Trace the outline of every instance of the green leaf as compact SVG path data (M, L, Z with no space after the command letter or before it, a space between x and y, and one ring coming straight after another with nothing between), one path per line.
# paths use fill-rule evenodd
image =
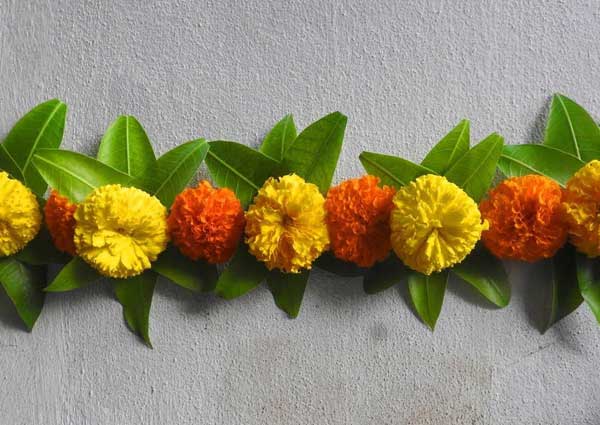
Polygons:
M11 257L0 258L0 282L14 305L20 317L29 330L31 331L42 310L45 296L42 290L46 282L46 268L38 266L28 266Z
M249 253L246 244L240 243L239 247L227 267L220 276L217 282L215 290L216 294L225 299L233 299L245 294L259 285L266 278L269 273L265 266Z
M516 177L531 174L537 174L545 176L554 180L563 186L576 171L585 164L575 157L559 150L545 145L526 144L524 145L510 145L504 146L502 154L498 163L498 167L503 174L508 177Z
M15 258L22 262L32 265L64 264L70 261L71 256L60 251L56 248L46 227L42 227L35 239L30 242L26 247L15 255Z
M368 294L374 294L387 289L399 283L408 278L408 276L413 272L407 268L395 254L390 254L384 261L377 263L372 267L368 269L363 281L363 289Z
M221 141L209 142L210 148L206 160L209 171L212 178L218 186L229 188L234 191L244 207L248 206L254 195L263 184L280 167L278 162L259 152L244 145L235 142Z
M486 193L493 179L496 172L496 167L501 154L504 141L500 135L493 133L470 150L459 159L445 174L446 178L460 187L476 201L479 201Z
M452 272L464 281L470 284L492 303L499 307L506 307L509 303L511 294L511 290L507 274L501 261L492 255L479 244L467 257L464 261L452 268Z
M422 162L423 166L443 175L449 168L469 150L470 140L470 126L468 120L463 120L455 127L430 151Z
M58 148L62 140L67 110L67 106L58 99L53 99L36 106L18 121L8 134L3 144L7 152L19 168L27 186L39 196L43 196L47 188L46 184L31 162L36 150L43 148Z
M123 307L123 312L124 318L130 330L140 336L151 349L152 347L149 335L149 316L157 275L153 272L149 270L138 276L125 279L113 279L116 297Z
M278 161L282 160L287 149L294 141L296 138L296 129L292 115L288 114L274 126L264 139L259 149L260 152Z
M65 292L85 287L101 279L102 277L97 271L90 266L80 257L73 257L60 271L56 276L50 285L45 288L44 291L49 292Z
M197 292L208 292L214 290L218 276L216 267L200 260L194 261L184 256L174 246L169 246L158 258L152 265L152 269L160 275L169 279L176 284L187 289Z
M22 182L25 182L25 179L20 168L14 159L6 149L3 144L0 144L0 169L6 172L14 178Z
M326 193L330 186L341 150L347 121L347 117L338 112L334 112L313 123L301 132L286 152L283 160L284 168L291 172L295 173L309 182L317 185L322 193Z
M397 189L409 183L421 175L432 174L436 174L435 171L429 169L421 165L416 164L403 158L364 151L360 154L359 158L367 173L371 174L380 178L381 184L391 186Z
M284 273L276 270L269 273L267 279L267 283L276 304L280 309L288 314L292 318L298 317L309 275L309 271L305 270L299 273Z
M581 254L577 254L576 260L577 262L577 279L581 295L593 313L598 323L600 324L600 262L596 259L591 259Z
M585 162L595 159L600 159L600 130L591 116L579 105L572 100L560 94L556 94L553 98L544 139L544 144L570 154Z
M408 278L409 290L413 303L418 314L425 324L429 326L432 331L434 329L442 307L448 276L448 271L441 272L427 276L417 272L411 272Z
M325 251L314 263L315 266L321 269L339 276L348 277L355 277L364 275L367 269L360 267L353 263L344 261L338 258L330 251Z
M34 156L33 162L35 166L49 185L63 195L67 197L73 202L81 202L91 192L98 187L110 184L127 184L131 181L131 177L93 158L71 151L51 149L40 149Z
M156 164L156 159L149 139L142 125L132 116L120 116L109 126L102 139L99 148L97 159L102 162L120 171L133 177L139 177L143 175L154 168Z

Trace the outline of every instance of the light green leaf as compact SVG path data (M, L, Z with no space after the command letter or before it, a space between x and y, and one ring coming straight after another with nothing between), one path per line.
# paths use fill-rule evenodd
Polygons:
M479 201L486 193L493 179L496 172L496 167L501 154L504 142L501 136L494 133L489 136L462 156L445 174L446 178L460 187L476 201Z
M287 149L294 141L296 138L296 129L292 115L288 114L274 126L264 139L259 149L260 152L278 161L282 160Z
M560 94L556 94L553 98L544 139L544 144L570 154L585 162L595 159L600 159L600 130L591 116L579 105L572 100Z
M443 175L448 169L469 150L470 142L470 126L468 120L463 120L454 128L439 142L434 147L427 155L421 164L425 167Z
M152 265L152 269L160 275L169 279L176 284L190 290L197 292L208 292L214 290L218 276L216 267L200 260L194 261L184 256L173 246L169 246L158 258Z
M446 270L441 272L427 276L417 272L411 272L408 278L409 290L413 303L418 314L425 324L429 326L431 330L434 330L438 318L443 304L448 275Z
M131 177L97 160L76 152L52 149L40 149L34 156L33 162L35 166L49 185L63 195L67 197L73 202L81 202L93 190L101 186L111 184L121 184L126 185L131 181Z
M140 177L154 168L156 164L156 159L149 139L144 129L134 116L120 116L109 126L102 139L99 148L97 159L102 162L120 171L133 177Z
M577 254L576 260L577 262L577 279L581 295L593 313L598 323L600 324L600 263L598 259L591 259L582 254Z
M267 179L272 176L279 167L278 162L259 152L244 145L235 142L221 141L209 142L210 148L206 160L209 171L212 178L218 186L230 188L240 200L244 208L251 202L254 195Z
M97 271L90 266L80 257L73 257L60 271L49 286L44 289L47 292L65 292L85 287L101 279L102 277Z
M363 288L366 294L374 294L387 289L399 283L408 278L408 276L413 273L405 266L396 255L392 253L382 262L376 264L372 267L368 269L363 281Z
M238 248L232 259L226 268L221 274L217 282L215 290L216 294L225 299L233 299L245 294L259 285L266 278L269 273L265 266L249 253L246 245L241 242Z
M326 251L314 262L314 266L331 273L345 277L355 277L364 275L367 269L360 267L353 263L347 262L337 258L331 251Z
M282 163L287 171L297 174L308 182L317 185L322 193L326 193L330 186L341 150L347 121L347 117L338 112L334 112L313 123L301 132L286 152Z
M421 175L432 174L436 174L434 171L405 159L393 156L369 152L362 152L359 157L360 160L367 173L376 176L380 178L381 184L391 186L397 189L409 183Z
M126 279L112 279L114 285L116 297L123 307L123 312L124 318L130 330L140 336L151 349L152 347L149 335L149 315L157 276L153 271L149 270L140 275Z
M28 266L11 257L0 258L0 283L4 288L15 307L20 317L29 330L31 331L42 310L45 296L42 290L46 282L46 268L38 266Z
M276 304L280 309L288 314L290 318L296 318L299 313L310 272L307 269L299 273L283 273L276 270L269 273L267 279L267 283Z
M575 157L559 150L545 145L526 144L524 145L510 145L504 146L502 154L498 163L498 167L503 174L508 177L516 177L531 174L537 174L542 175L554 180L564 187L568 179L585 164Z
M42 227L35 239L28 243L24 249L15 254L15 258L22 262L32 265L64 264L70 261L71 256L60 251L56 248L46 227Z

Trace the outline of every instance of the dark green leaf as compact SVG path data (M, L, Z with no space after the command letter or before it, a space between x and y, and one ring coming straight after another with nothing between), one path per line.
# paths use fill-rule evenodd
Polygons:
M45 296L42 290L46 282L46 268L38 266L28 266L11 257L0 258L0 282L14 305L20 317L29 330L31 330L40 314L43 306Z
M309 275L309 270L305 270L299 273L283 273L279 271L274 271L270 272L267 278L268 286L273 296L275 302L278 307L292 318L296 318L299 313L303 298Z
M98 187L110 184L127 184L131 181L131 177L93 158L71 151L51 149L40 149L34 156L34 165L49 185L63 195L67 197L73 202L81 202L91 192Z
M462 156L445 174L446 178L460 187L476 201L479 201L487 191L493 179L496 172L496 167L501 154L504 142L501 136L494 133L489 136Z
M26 247L15 255L15 258L22 262L32 265L63 264L70 262L71 256L61 252L56 248L46 227L43 227L34 240L29 243Z
M347 277L355 277L364 275L367 269L359 267L355 264L338 259L331 251L325 251L314 263L315 266L321 269L340 276Z
M434 329L443 304L448 275L448 271L444 271L428 276L412 271L408 278L409 290L413 303L418 314L425 324L429 326L432 331Z
M3 144L0 144L0 169L6 172L14 178L22 182L26 181L21 170L18 165L10 154L6 149Z
M184 256L173 246L169 246L158 258L152 265L152 269L160 275L169 279L178 285L196 292L208 292L214 289L218 276L216 267L200 260L194 261Z
M372 268L368 269L363 281L363 289L368 294L374 294L387 289L405 280L412 273L400 260L395 254L390 254L387 259L382 262L375 264Z
M51 284L44 289L47 292L66 292L84 287L101 279L102 277L97 271L90 266L80 257L73 257L61 270L54 279Z
M592 259L588 258L582 254L577 254L576 260L577 262L577 279L581 295L593 313L598 323L600 323L600 263L598 259Z
M6 150L19 168L27 186L39 196L43 196L47 188L46 184L32 163L33 154L40 148L58 148L62 140L67 110L67 106L58 99L53 99L36 106L18 121L8 134L3 144Z
M362 152L359 157L360 160L367 173L379 177L382 184L394 187L397 189L409 183L421 175L432 174L436 174L434 171L422 166L402 158L370 152Z
M259 149L262 153L278 161L282 160L287 149L294 141L296 137L296 128L293 120L293 116L290 113L277 123L267 135L263 141Z
M217 282L215 290L216 294L225 299L233 299L245 294L259 285L266 278L269 273L265 266L249 253L246 245L241 242L238 248L232 259L226 268L221 274Z
M301 132L286 152L283 161L284 167L287 171L295 173L307 181L316 184L322 193L326 193L330 186L341 150L347 121L347 117L338 112L334 112L313 123Z
M469 150L470 142L470 129L468 120L463 120L453 129L430 151L422 162L423 166L443 175L448 169Z

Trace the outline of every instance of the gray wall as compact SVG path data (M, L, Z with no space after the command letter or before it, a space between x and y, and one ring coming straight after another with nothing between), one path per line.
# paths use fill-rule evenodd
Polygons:
M193 137L225 138L256 146L269 127L285 113L294 113L300 128L334 109L351 117L335 181L362 174L357 154L364 148L420 160L439 138L463 117L471 118L474 140L498 130L511 144L540 140L551 93L559 91L571 96L599 117L600 11L597 1L434 1L430 2L372 1L217 1L53 1L0 0L0 133L4 136L18 117L36 103L59 96L70 108L63 147L93 153L105 128L119 113L135 114L145 126L159 153ZM432 334L415 317L398 287L375 296L364 296L359 279L341 279L322 272L313 273L300 318L290 321L274 307L270 294L262 287L243 298L229 303L211 296L196 296L161 281L152 308L151 332L156 349L148 349L125 328L119 305L103 285L64 295L49 295L44 313L30 336L14 320L9 302L0 297L0 424L288 424L292 423L351 424L600 424L600 331L585 306L543 336L533 327L544 281L538 267L509 264L514 294L510 307L493 310L461 282L452 281L436 332Z

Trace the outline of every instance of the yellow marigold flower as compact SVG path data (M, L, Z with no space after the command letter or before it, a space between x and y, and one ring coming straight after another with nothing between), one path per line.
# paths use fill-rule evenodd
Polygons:
M390 216L391 239L393 250L405 264L415 270L428 275L442 270L460 262L470 253L480 238L482 230L487 229L487 222L483 222L477 205L463 190L443 177L435 175L424 175L399 190L393 198L394 207Z
M324 198L315 185L304 181L301 177L293 174L267 180L258 193L246 214L247 223L245 228L246 238L250 253L265 264L269 270L279 269L285 272L297 273L304 269L310 269L313 261L328 247L329 241L325 219Z
M92 192L78 207L74 215L76 223L74 240L77 252L83 259L103 275L116 278L125 278L141 274L146 269L150 268L151 264L166 247L168 240L166 217L168 212L158 199L136 188L126 188L117 184L100 187Z
M563 198L562 207L571 242L579 251L590 257L596 257L600 255L600 218L599 214L600 196L600 161L593 160L580 169L567 183Z
M10 178L6 172L0 172L0 256L9 256L23 249L37 234L40 228L42 219L39 205L35 196L30 189L23 185L20 181Z

